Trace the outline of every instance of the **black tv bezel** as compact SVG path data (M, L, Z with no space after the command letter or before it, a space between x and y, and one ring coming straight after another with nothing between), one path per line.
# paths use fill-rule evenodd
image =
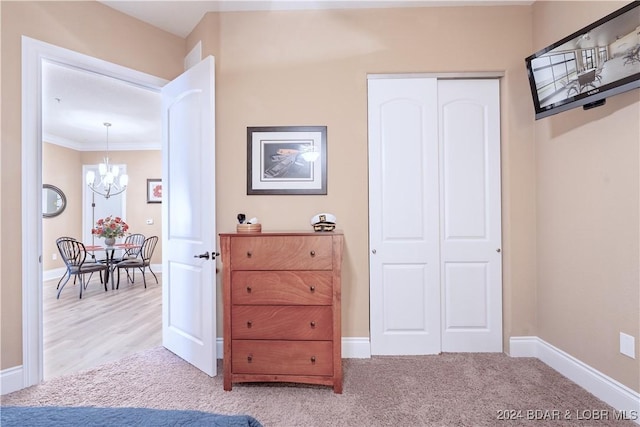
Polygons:
M573 33L525 58L525 64L533 100L536 120L582 106L586 109L604 104L604 100L611 96L632 90L640 87L640 72L636 73L600 87L596 93L590 95L586 94L578 94L547 106L541 107L531 64L532 60L576 38L581 36L611 20L636 8L640 8L640 1L636 0Z

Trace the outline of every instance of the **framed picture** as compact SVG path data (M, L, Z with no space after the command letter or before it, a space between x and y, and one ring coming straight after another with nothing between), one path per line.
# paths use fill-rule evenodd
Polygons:
M147 203L162 203L162 183L161 179L147 179Z
M327 195L327 126L288 126L286 127L247 127L247 195Z

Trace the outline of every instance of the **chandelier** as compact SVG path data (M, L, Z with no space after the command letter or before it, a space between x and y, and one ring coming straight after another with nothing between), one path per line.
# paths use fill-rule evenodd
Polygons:
M111 123L104 122L107 131L107 135L106 139L107 145L106 155L103 162L99 164L98 169L99 175L99 180L97 183L95 171L91 170L86 173L86 182L89 188L94 192L108 199L108 198L122 193L126 190L128 183L128 174L120 174L120 168L116 165L110 165L109 160L109 129Z

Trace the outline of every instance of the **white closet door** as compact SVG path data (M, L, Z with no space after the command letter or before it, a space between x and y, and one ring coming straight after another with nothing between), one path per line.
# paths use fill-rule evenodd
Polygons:
M437 136L437 81L433 79L370 79L368 83L369 107L369 153L370 251L371 352L378 355L407 354L431 354L440 352L440 289L438 248L439 244L438 155Z
M501 211L500 178L500 133L499 80L439 80L438 87L439 141L440 163L441 262L442 304L442 352L502 352L502 347Z
M502 351L500 162L499 80L438 80L434 78L369 79L369 151L371 352L378 355L432 354L442 352L476 351L481 352Z

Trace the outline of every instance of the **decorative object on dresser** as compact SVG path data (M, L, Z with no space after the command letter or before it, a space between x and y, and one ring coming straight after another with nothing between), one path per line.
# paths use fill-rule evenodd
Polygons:
M243 232L244 233L260 233L262 228L259 222L258 218L254 217L246 221L246 215L242 213L237 214L238 223L235 230L239 233Z
M334 393L342 393L341 326L341 267L344 235L340 232L315 233L311 232L265 232L260 234L242 233L220 233L223 269L224 390L231 391L233 382L290 382L333 386Z
M313 216L311 220L311 224L315 232L333 231L335 229L336 219L335 215L328 213L320 213Z

